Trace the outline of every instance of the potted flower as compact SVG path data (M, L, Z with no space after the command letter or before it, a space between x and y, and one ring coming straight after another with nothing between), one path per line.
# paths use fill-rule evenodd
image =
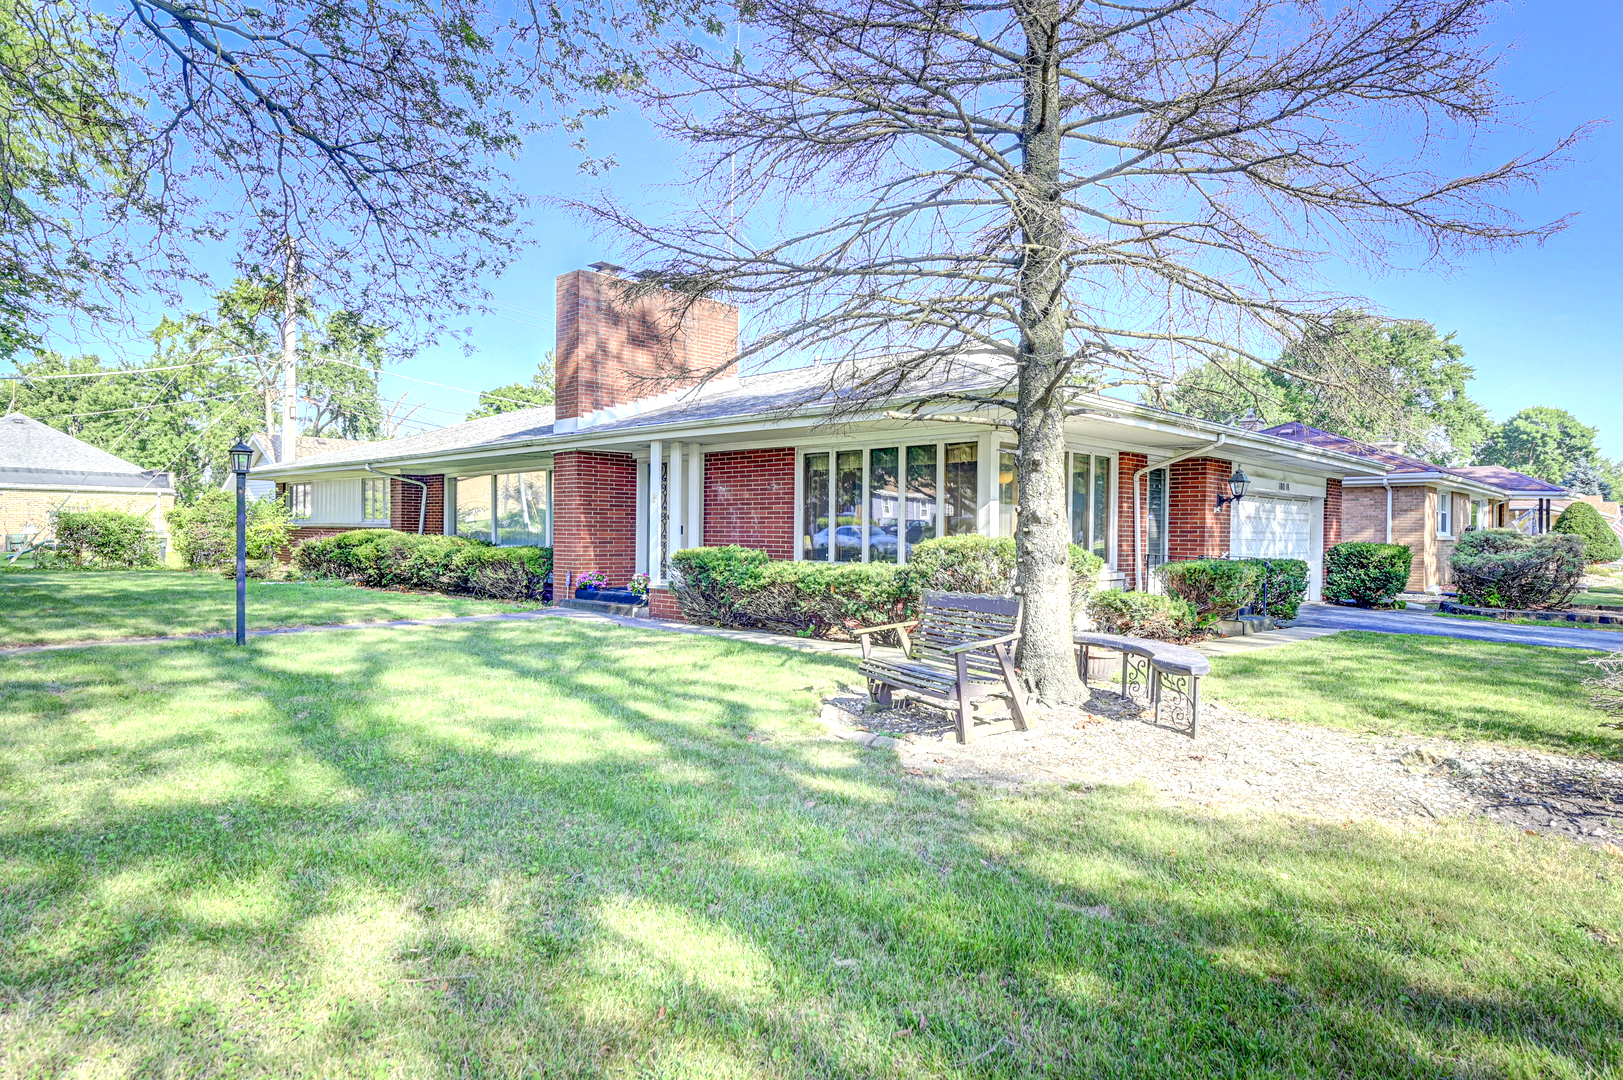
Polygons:
M627 587L630 591L636 594L646 602L650 586L649 576L645 574L636 574L630 580Z
M582 573L576 579L576 586L575 595L577 599L594 599L597 592L605 587L607 583L607 577L603 572L594 570Z

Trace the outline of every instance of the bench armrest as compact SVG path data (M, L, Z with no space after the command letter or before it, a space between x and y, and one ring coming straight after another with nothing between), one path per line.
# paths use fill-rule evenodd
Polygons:
M858 629L851 631L855 636L861 636L879 632L915 626L920 620L912 620L910 621L900 622Z
M976 640L945 648L942 650L945 654L952 655L977 649L1009 643L1018 640L1021 636L1019 631L998 637Z

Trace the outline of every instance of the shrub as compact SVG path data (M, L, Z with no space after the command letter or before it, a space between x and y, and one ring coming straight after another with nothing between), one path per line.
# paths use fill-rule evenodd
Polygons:
M1324 594L1327 600L1338 602L1350 602L1362 607L1389 606L1406 587L1414 555L1408 546L1368 542L1345 542L1332 547L1325 552L1326 576Z
M1011 595L1016 573L1016 546L1013 538L991 538L975 535L938 538L922 542L914 547L902 572L905 576L904 590L917 598L926 590L961 592L988 595ZM1098 556L1075 544L1070 544L1072 609L1079 611L1096 584L1104 563Z
M1600 672L1597 676L1583 680L1583 685L1594 691L1590 701L1594 707L1616 714L1623 714L1623 651L1616 651L1588 659L1583 662L1598 668Z
M1099 592L1089 600L1088 611L1096 627L1104 632L1174 642L1185 641L1197 635L1199 630L1199 617L1194 605L1178 596L1111 589Z
M765 553L737 546L689 549L673 552L671 589L685 617L696 622L770 630L820 637L845 637L856 628L917 618L923 591L930 590L1006 595L1012 590L1015 567L1014 540L959 535L925 542L914 547L907 565L772 561ZM1071 554L1073 606L1079 606L1096 581L1103 562L1096 556L1073 544Z
M1256 595L1251 602L1255 608L1266 596L1266 615L1279 619L1293 619L1297 617L1300 605L1307 593L1309 573L1309 566L1305 561L1293 559L1271 559L1267 560L1251 560L1260 568Z
M1552 526L1553 532L1580 536L1584 540L1585 559L1588 564L1596 564L1614 562L1623 557L1623 542L1594 506L1586 502L1574 502L1561 512Z
M393 587L466 594L492 599L539 600L552 565L552 549L540 547L500 547L463 537L407 534L385 529L363 529L304 541L298 547L294 558L301 571L313 576L344 578L377 588Z
M236 501L234 493L211 491L186 504L177 506L166 514L172 543L184 565L194 569L230 567L234 565L236 554ZM261 499L247 502L246 551L249 560L272 559L289 544L292 525L286 505L279 499Z
M1452 555L1453 581L1461 599L1470 604L1519 609L1552 607L1565 604L1579 587L1585 568L1584 540L1577 535L1553 532L1531 537L1509 529L1467 531L1460 539Z
M1210 626L1221 618L1234 615L1239 608L1252 602L1262 577L1260 565L1249 560L1200 559L1166 563L1158 569L1157 575L1170 593L1189 602L1196 611L1200 626Z
M60 509L53 516L57 560L77 567L132 568L156 565L158 561L158 541L147 515L108 510L73 511Z

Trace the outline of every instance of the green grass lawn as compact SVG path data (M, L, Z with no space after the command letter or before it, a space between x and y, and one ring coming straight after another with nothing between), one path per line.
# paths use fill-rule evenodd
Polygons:
M0 1068L4 1076L799 1077L1519 1077L1619 1075L1623 1064L1623 858L1482 823L1349 827L1158 808L1142 790L1062 789L1016 794L905 775L892 757L828 739L813 719L820 696L857 676L848 660L717 640L562 621L132 647L22 655L0 660Z
M1587 753L1623 760L1623 730L1602 726L1608 717L1591 707L1582 680L1596 672L1581 662L1598 652L1372 632L1345 632L1309 641L1213 659L1213 676L1207 680L1210 696L1257 715L1380 733L1409 733L1495 741L1569 753Z
M79 641L231 630L235 625L235 582L216 573L157 570L129 572L0 572L0 646ZM360 588L337 582L250 582L247 587L247 611L250 628L332 624L516 611L539 605L512 604L437 594L401 593Z
M1623 583L1610 585L1589 587L1575 597L1574 602L1596 604L1623 604Z

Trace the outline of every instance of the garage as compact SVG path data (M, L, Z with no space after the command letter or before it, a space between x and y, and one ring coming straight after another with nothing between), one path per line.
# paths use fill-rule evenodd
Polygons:
M1312 563L1312 501L1263 497L1251 497L1234 502L1232 553L1237 558L1289 558Z

